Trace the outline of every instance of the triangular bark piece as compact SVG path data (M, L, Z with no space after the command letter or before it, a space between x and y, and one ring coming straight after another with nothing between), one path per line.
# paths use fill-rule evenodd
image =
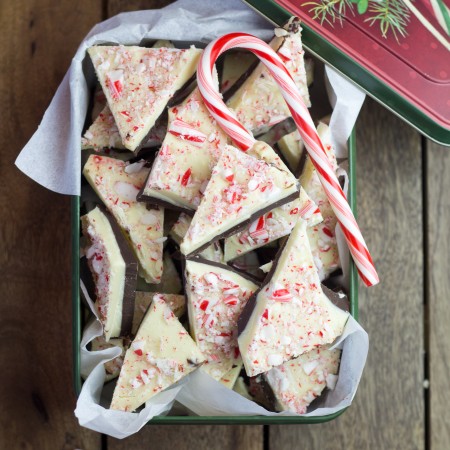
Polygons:
M126 353L125 358L113 396L111 409L132 412L159 392L169 387L199 367L205 360L202 354L192 339L164 300L158 296L154 296L153 301L142 321L137 334Z
M258 287L255 283L235 272L223 265L187 260L185 268L185 285L188 302L188 310L191 333L208 362L201 368L218 381L229 372L234 366L241 363L237 341L237 321L240 314L249 299Z
M289 202L298 196L299 184L270 147L258 142L247 153L230 146L226 146L213 171L201 202L193 218L187 233L180 247L182 254L189 255L198 252L217 240L235 233L257 218L276 207ZM251 155L258 155L259 159Z
M247 375L255 376L313 349L317 346L331 343L342 334L348 315L332 303L322 290L307 238L305 221L299 220L284 247L280 249L276 259L263 287L248 303L239 320L239 346Z
M173 95L194 75L201 50L192 47L188 49L156 48L148 48L133 46L93 46L87 50L94 64L98 79L101 84L125 148L134 151L145 141L151 129Z

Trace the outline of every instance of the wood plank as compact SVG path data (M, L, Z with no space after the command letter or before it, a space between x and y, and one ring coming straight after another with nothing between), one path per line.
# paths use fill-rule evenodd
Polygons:
M157 9L162 8L173 2L174 0L114 0L108 0L107 13L108 17L115 15L122 12L123 12L152 9Z
M428 206L427 220L428 240L428 303L427 307L429 320L429 355L428 362L429 366L430 394L430 432L429 437L431 450L447 449L450 441L450 422L448 416L448 409L450 386L450 342L448 338L450 315L449 301L450 295L450 280L448 271L450 266L450 197L448 193L450 189L450 149L428 141L426 159L427 198Z
M177 448L189 448L206 449L215 448L235 450L242 449L254 450L263 448L263 426L179 426L175 425L171 426L166 425L160 426L152 425L144 428L137 434L123 441L108 437L108 449L137 448L157 442L159 450ZM108 17L126 11L161 8L172 2L168 0L134 0L130 1L118 0L109 0L107 9Z
M354 404L338 420L319 426L306 426L302 427L270 426L270 449L291 449L300 443L302 448L334 449L338 448L357 449L375 448L380 449L424 449L423 341L423 322L422 185L421 181L422 171L420 138L417 133L369 98L363 108L357 132L357 161L359 222L377 266L382 285L369 289L360 287L360 321L368 332L371 340L369 358Z
M0 352L2 364L0 390L0 448L71 449L75 448L96 449L101 446L100 435L80 428L74 416L75 397L72 391L71 309L70 260L70 218L69 199L50 192L28 179L12 165L17 154L35 130L46 108L63 76L80 41L90 28L101 19L101 0L80 2L43 0L37 1L21 0L13 2L2 2L0 8L0 26L3 36L3 44L0 49L0 95L3 114L0 123L1 178L0 213L1 233L0 248L2 301L0 305L0 337L2 344Z
M130 437L124 440L119 440L112 438L108 438L108 450L124 450L144 448L144 444L150 447L154 446L159 450L187 449L206 450L214 449L227 450L263 450L263 439L262 426L213 426L205 425L201 426L191 425L172 426L162 425L160 426L148 425L137 434Z

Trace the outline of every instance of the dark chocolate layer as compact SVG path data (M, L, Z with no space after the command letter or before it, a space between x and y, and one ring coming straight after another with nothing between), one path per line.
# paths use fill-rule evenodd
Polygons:
M250 275L246 272L241 271L229 265L213 261L208 260L200 256L192 256L194 257L185 258L185 260L200 263L206 265L223 269L240 276L258 285L260 284L260 281ZM185 275L185 271L184 272Z
M179 212L183 212L192 217L195 213L195 211L191 209L184 207L179 206L164 200L149 196L143 193L145 189L146 183L141 190L137 195L137 201L146 203L151 206L159 206Z
M213 243L217 241L231 236L242 230L247 226L260 217L276 208L292 201L298 198L299 194L299 190L278 201L258 211L253 214L247 219L233 227L218 235L213 238L207 243L185 256L189 258L196 255L201 252Z
M134 311L138 269L138 263L134 253L121 229L114 218L104 206L99 206L99 209L104 213L110 224L120 250L122 257L126 265L124 293L122 307L122 317L120 337L129 336L131 333Z

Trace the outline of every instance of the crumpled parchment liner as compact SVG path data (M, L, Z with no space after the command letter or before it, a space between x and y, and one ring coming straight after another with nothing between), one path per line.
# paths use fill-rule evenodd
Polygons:
M82 42L38 129L15 161L17 167L30 177L47 188L63 194L80 195L80 140L89 101L89 86L82 68L87 49L90 45L105 43L137 44L146 39L167 39L177 41L194 41L206 44L216 37L231 31L245 31L266 40L271 38L274 28L257 14L236 0L228 1L225 9L223 1L213 0L200 4L195 0L181 0L161 10L143 11L121 14L95 26ZM288 412L274 413L228 389L202 372L198 370L175 385L153 397L139 413L129 413L110 410L100 405L105 374L103 364L120 354L120 349L114 348L93 352L87 351L86 346L91 340L102 334L102 325L95 319L85 328L80 346L81 358L81 373L86 379L79 397L75 413L81 425L117 438L124 438L136 432L156 415L167 414L175 399L198 415L263 415L270 416L296 415ZM328 415L340 410L350 404L356 392L368 352L368 335L354 319L350 318L346 326L344 335L335 343L343 348L340 375L335 389L322 396L315 409L306 415L313 416ZM353 127L365 96L361 91L330 68L326 67L327 83L331 104L335 108L329 123L338 158L347 156L346 142ZM348 271L348 251L341 236L337 230L345 281ZM95 315L93 304L89 301L92 310Z

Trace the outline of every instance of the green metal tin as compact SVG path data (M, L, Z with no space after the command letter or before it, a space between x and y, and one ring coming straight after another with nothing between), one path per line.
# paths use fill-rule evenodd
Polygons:
M80 275L79 262L80 256L79 252L80 244L80 197L73 196L71 205L72 221L72 289L73 339L72 343L73 351L73 387L78 397L82 386L82 379L80 373L80 345L83 322L83 305L80 298ZM178 424L254 424L310 424L327 422L336 418L344 412L345 408L333 414L317 417L295 417L287 416L281 417L247 416L159 416L154 418L149 424L165 424L169 425ZM348 200L353 211L356 216L356 148L355 129L348 142L349 158L349 181ZM358 276L355 266L351 259L349 296L350 302L350 312L354 318L358 320Z
M340 74L349 79L361 88L366 93L427 137L443 145L450 146L450 133L448 129L436 122L429 116L412 104L404 97L356 62L352 58L329 42L322 36L303 22L302 27L302 42L304 47L317 58L337 70ZM282 25L293 15L274 0L244 0L244 2L275 25Z

